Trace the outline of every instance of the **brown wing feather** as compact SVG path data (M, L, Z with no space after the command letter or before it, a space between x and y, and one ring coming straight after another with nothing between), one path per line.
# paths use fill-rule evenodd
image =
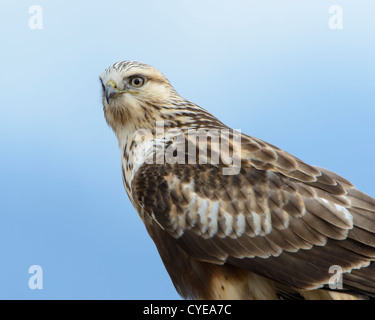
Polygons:
M236 175L222 175L219 166L193 164L157 165L144 165L139 168L132 183L132 194L138 207L151 217L167 232L171 235L185 252L199 260L219 264L230 264L253 271L281 283L300 289L310 289L324 286L330 278L329 266L339 264L345 272L368 266L375 258L375 200L359 191L348 181L327 170L307 165L300 160L281 150L258 139L244 136L242 143L242 165L240 173ZM374 279L356 270L348 279L350 289L366 290L372 293L368 288L375 287ZM357 278L361 279L360 285L354 286Z

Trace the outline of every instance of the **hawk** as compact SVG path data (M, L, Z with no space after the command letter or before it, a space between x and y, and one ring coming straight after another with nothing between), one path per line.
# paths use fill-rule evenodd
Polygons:
M206 110L180 96L163 74L153 67L136 61L124 61L113 64L100 75L105 119L117 136L120 148L123 183L130 200L138 213L155 245L177 291L185 299L366 299L375 296L375 199L356 189L351 182L328 170L307 164L294 156L266 142L231 129ZM205 139L193 139L190 132L211 134ZM224 155L220 145L226 145L230 151ZM218 140L211 132L220 133ZM163 134L159 134L161 122Z

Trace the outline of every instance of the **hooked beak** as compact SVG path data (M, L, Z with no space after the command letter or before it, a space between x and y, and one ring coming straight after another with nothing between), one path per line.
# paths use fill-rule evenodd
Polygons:
M137 95L138 93L137 91L123 90L118 90L117 86L115 82L111 80L106 84L105 91L105 97L108 104L109 104L110 100L120 94L125 93L130 93L134 95Z
M116 96L119 92L116 85L113 81L109 81L106 86L105 89L105 97L108 104L110 100L110 99Z

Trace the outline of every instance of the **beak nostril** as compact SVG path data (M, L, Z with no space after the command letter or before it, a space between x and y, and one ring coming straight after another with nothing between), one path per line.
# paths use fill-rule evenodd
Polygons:
M117 84L112 80L111 80L107 82L106 86L110 86L114 89L117 89Z

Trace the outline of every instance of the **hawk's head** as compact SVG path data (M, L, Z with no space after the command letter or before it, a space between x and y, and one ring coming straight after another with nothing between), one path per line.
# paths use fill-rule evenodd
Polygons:
M168 106L170 98L177 94L170 83L161 72L149 65L133 61L124 61L115 63L104 71L100 76L100 80L103 88L102 97L103 107L106 119L108 123L115 131L126 125L139 123L143 123L149 119L154 119L161 106Z
M164 75L159 71L153 67L139 62L131 61L123 61L114 64L108 68L100 75L100 79L102 86L102 98L104 113L107 123L112 127L118 138L124 133L128 134L139 129L149 129L154 130L158 123L162 122L164 127L173 129L176 128L183 130L203 128L215 128L225 126L218 119L201 107L183 98L177 93Z

